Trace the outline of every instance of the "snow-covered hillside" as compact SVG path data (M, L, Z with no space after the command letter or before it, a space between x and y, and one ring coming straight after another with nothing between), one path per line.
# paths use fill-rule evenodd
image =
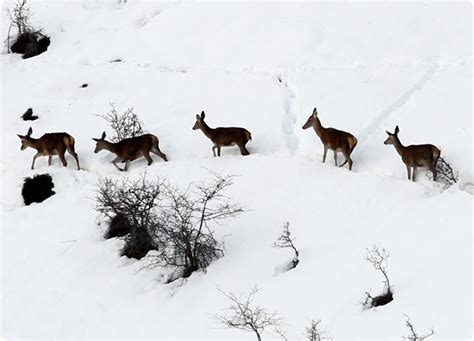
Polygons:
M33 23L52 37L48 52L24 61L19 54L0 55L2 84L1 157L2 185L2 236L1 335L6 338L254 338L245 332L223 328L213 316L226 310L228 302L218 289L243 294L256 285L262 289L255 302L284 316L287 337L301 340L309 318L321 319L325 330L335 339L398 339L407 333L404 314L408 314L420 333L434 327L435 339L471 338L472 327L472 194L474 185L472 159L472 5L467 3L355 3L159 2L90 0L78 2L32 1ZM249 211L216 230L225 239L226 255L209 266L207 273L196 273L183 283L164 284L161 269L140 270L148 259L137 261L119 257L122 240L103 240L104 226L98 224L94 198L98 178L158 175L183 188L192 182L208 180L209 171L238 175L228 194ZM110 129L98 115L109 110L111 101L122 111L133 105L149 132L159 135L161 147L170 160L167 164L154 155L155 162L147 168L145 159L134 161L128 174L121 173L109 162L114 158L107 151L95 155L93 138ZM382 143L397 124L400 128L400 138L404 144L432 143L441 148L443 155L459 173L459 183L444 191L420 171L416 184L406 179L406 168L393 147ZM70 166L63 168L56 157L50 168L45 157L37 159L35 171L29 170L34 150L21 151L17 134L25 134L31 125L36 138L47 132L65 131L73 135L83 170L75 170L72 157L66 156ZM331 151L325 164L321 163L323 147L313 130L300 129L316 105L322 124L351 132L360 140L353 154L354 170L334 167ZM212 158L211 143L201 132L190 129L202 109L210 126L243 126L252 133L251 156L242 157L236 148L225 148L221 158ZM382 278L365 259L366 248L380 244L390 252L389 269L395 301L374 310L361 311L365 291L376 293L383 288ZM56 194L43 203L24 206L20 192L24 177L48 172L53 176ZM275 270L291 258L291 252L271 247L285 221L289 221L300 252L300 265L288 272L275 276ZM41 117L35 122L24 122L18 117L30 106ZM8 29L8 22L2 17L2 42ZM270 331L262 339L278 337Z

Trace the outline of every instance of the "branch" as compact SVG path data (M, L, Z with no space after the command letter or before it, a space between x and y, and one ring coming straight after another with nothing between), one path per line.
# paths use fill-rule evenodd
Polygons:
M401 337L403 338L403 339L411 341L423 341L431 336L435 334L433 327L432 329L431 327L430 331L422 335L419 335L415 332L413 324L412 324L409 316L405 315L406 320L405 323L406 327L409 329L410 335Z

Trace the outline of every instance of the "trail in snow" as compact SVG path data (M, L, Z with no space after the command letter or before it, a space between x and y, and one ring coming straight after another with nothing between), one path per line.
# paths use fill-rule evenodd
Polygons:
M382 124L395 112L406 104L415 93L417 91L421 91L427 82L431 80L434 74L438 67L438 64L434 64L428 68L428 69L417 82L393 102L384 109L368 124L364 130L357 135L359 142L359 147L366 143L370 137L376 133L380 129Z
M277 81L280 86L283 90L285 94L285 98L283 100L284 109L286 114L282 122L282 132L285 139L287 148L293 153L298 149L299 143L299 139L295 132L297 121L297 114L299 110L296 91L290 80L289 71L285 70L277 75Z

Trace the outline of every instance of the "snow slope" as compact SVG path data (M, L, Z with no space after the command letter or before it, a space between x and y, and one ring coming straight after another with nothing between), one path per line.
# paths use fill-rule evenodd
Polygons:
M6 338L254 338L250 334L221 327L212 316L225 311L228 303L216 288L243 294L256 285L262 288L256 302L283 315L288 338L301 339L309 318L321 319L328 334L336 339L398 338L407 334L403 314L409 314L419 332L435 328L435 339L471 338L472 330L472 196L473 189L472 148L472 6L467 3L274 3L150 2L130 1L125 4L98 0L78 2L32 2L33 23L51 35L52 44L46 53L26 61L13 54L0 55L2 82L2 228L1 335ZM163 284L161 269L140 270L148 260L136 261L118 257L123 241L102 239L104 231L93 208L96 182L103 176L162 175L181 187L210 178L207 168L222 174L239 174L229 194L249 211L217 230L226 241L226 255L211 265L206 273L193 274L184 284ZM107 112L111 101L122 111L132 105L149 131L158 135L170 162L158 160L146 168L144 159L133 162L129 174L120 173L110 164L111 154L94 154L92 137L99 137L103 130L110 131L96 114ZM432 143L440 147L445 158L459 171L460 182L444 192L420 172L416 184L406 180L406 169L392 146L384 146L385 132L399 124L401 139L405 144ZM33 150L20 152L18 134L25 134L31 124L35 137L50 131L68 131L75 139L83 171L74 170L72 157L64 170L57 159L48 169L46 157L37 160L35 171L29 170ZM352 132L360 141L353 154L354 171L334 167L331 152L325 165L321 163L322 146L314 131L300 129L316 105L323 124ZM210 126L244 126L252 133L251 156L243 157L233 148L224 149L222 158L212 158L211 144L200 131L191 131L195 115L204 109ZM389 274L394 287L394 302L372 311L360 311L365 290L378 293L383 285L381 276L365 261L365 249L377 243L390 251ZM20 193L23 177L46 172L52 173L57 194L43 203L24 207ZM276 269L290 259L290 252L270 247L285 220L290 222L302 260L296 269L275 276ZM41 119L25 123L18 118L30 106ZM2 21L2 36L6 34L8 22ZM263 339L277 336L270 332Z

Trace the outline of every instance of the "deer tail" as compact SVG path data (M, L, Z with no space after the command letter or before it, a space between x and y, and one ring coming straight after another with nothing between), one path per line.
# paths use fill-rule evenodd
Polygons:
M75 141L75 140L72 136L68 135L63 138L63 141L66 147L69 148L74 147Z
M434 146L433 145L432 150L434 162L435 166L436 165L439 159L443 160L440 155L441 154L441 150L438 148Z
M357 138L353 136L352 136L350 141L351 145L350 152L351 154L352 152L356 146L358 142Z
M245 131L245 135L247 140L252 140L252 137L250 132L246 130Z

